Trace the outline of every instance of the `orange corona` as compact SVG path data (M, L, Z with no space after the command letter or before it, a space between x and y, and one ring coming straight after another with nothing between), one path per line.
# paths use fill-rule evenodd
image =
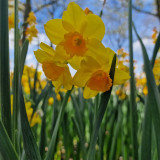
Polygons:
M109 75L109 74L101 70L97 70L99 71L94 72L91 77L87 83L87 87L88 87L93 90L104 92L110 90L110 89L112 85L112 80Z
M86 43L82 36L82 35L77 32L71 33L73 32L69 33L65 35L64 36L64 40L65 38L64 42L60 43L64 46L65 51L66 49L67 54L68 54L72 57L76 55L77 56L83 56L85 53L87 49L86 47Z

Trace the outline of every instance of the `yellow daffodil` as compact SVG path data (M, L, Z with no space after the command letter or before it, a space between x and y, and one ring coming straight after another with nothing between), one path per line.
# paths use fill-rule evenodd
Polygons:
M35 54L37 60L42 64L42 67L45 74L48 79L52 80L52 82L55 87L55 91L58 93L62 85L66 90L70 90L72 87L72 78L69 69L68 65L61 61L61 52L57 53L54 49L43 43L41 43L40 46L43 49L39 49L33 53Z
M57 94L56 97L58 101L61 101L61 97L60 94Z
M58 45L57 50L60 49L60 51L67 55L62 59L66 59L66 56L68 61L74 69L79 69L81 60L86 56L92 56L98 60L99 56L100 55L96 55L94 51L98 49L100 50L102 45L101 41L104 36L105 32L105 27L103 22L99 16L92 14L85 14L85 13L76 3L72 2L68 5L66 12L65 10L62 17L62 19L53 19L47 22L44 27L45 27L45 31L47 35L53 44ZM100 51L99 54L101 53Z
M128 53L124 52L124 49L122 48L117 50L117 54L119 55L123 58L124 58L129 55Z
M9 26L9 30L13 28L14 28L14 14L13 12L10 16L9 14L8 20Z
M38 31L35 26L36 25L33 25L27 28L25 33L27 37L27 38L29 41L30 43L32 41L33 37L37 37Z
M148 89L146 85L143 89L144 96L145 95L149 94L148 93Z
M54 98L52 97L51 96L48 100L48 104L51 105L54 103Z
M153 30L152 39L154 44L155 42L156 44L157 39L157 35L158 31L157 32L156 26Z
M104 63L99 63L95 60L90 57L87 57L86 60L84 60L82 61L80 69L78 70L73 79L74 85L81 87L86 87L84 88L84 92L83 94L86 99L96 96L99 92L104 92L110 90L111 87L113 82L112 81L109 74L112 61L114 54L114 53L111 49L107 48L105 48L105 52L108 56L107 59L104 59L100 61ZM114 84L121 84L123 83L130 78L128 72L126 72L116 67L115 72L114 80Z
M33 127L35 124L40 123L41 123L41 120L39 115L36 111L33 116L32 118L33 108L31 108L31 104L32 106L31 102L27 102L25 103L26 111L28 119L29 122L31 127Z
M30 12L28 17L27 20L27 21L29 25L33 25L36 24L36 17L33 12Z
M84 11L84 12L86 15L90 14L94 14L93 13L90 9L89 11L89 8L86 8Z

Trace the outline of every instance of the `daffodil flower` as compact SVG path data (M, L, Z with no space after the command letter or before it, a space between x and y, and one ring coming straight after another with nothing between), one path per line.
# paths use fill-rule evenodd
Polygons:
M27 23L28 21L29 25L35 25L36 23L36 15L35 17L34 12L30 12L28 18L27 19Z
M100 48L101 48L102 45L101 40L103 39L105 32L105 27L103 22L100 17L97 16L88 11L83 11L76 3L72 2L68 5L66 12L65 10L62 17L62 19L54 19L50 20L44 25L45 31L47 35L52 43L58 46L56 50L61 49L61 52L64 52L64 55L68 55L68 61L74 69L79 69L80 65L80 63L85 56L92 56L98 59L99 59L99 55L95 55L95 54L94 50ZM99 54L101 53L100 51Z
M51 47L43 43L40 44L41 49L39 49L36 51L34 53L38 62L42 64L42 67L45 74L48 79L52 80L52 82L55 87L55 91L58 93L62 85L66 90L70 90L72 87L72 78L69 69L68 65L64 63L66 61L62 61L61 58L61 53L63 52L58 53Z
M101 63L100 63L91 57L86 57L86 59L81 62L81 64L80 68L75 75L73 79L74 86L75 85L79 87L86 87L84 88L84 92L83 94L86 99L96 96L99 92L104 92L110 90L110 89L114 83L114 85L118 84L122 84L123 83L130 78L128 72L126 72L116 67L115 71L114 82L111 79L109 74L114 53L111 49L107 48L105 48L106 52L104 52L108 55L107 59L105 59L101 60Z

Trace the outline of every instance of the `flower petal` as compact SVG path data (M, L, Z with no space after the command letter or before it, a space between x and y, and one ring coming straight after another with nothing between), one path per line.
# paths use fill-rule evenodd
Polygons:
M88 42L87 45L88 51L86 52L86 56L89 56L95 59L99 64L103 65L107 63L109 63L109 56L107 52L106 53L106 48L104 46L99 40L95 39L91 39L86 42Z
M43 63L42 66L44 72L47 78L53 81L56 81L63 73L65 69L65 67L61 67L56 65L56 64L52 62L53 63Z
M56 52L55 55L54 60L57 61L61 61L59 62L64 61L65 61L69 59L70 57L70 55L66 53L66 52L63 47L64 46L58 45L57 46L55 52Z
M68 60L68 62L72 67L73 68L76 70L78 70L80 67L81 62L84 58L85 57L75 56L73 58Z
M90 88L86 87L85 88L83 94L84 98L87 99L94 97L100 92L92 90Z
M117 68L115 70L114 83L114 85L118 85L123 84L126 80L130 79L129 73L124 71Z
M66 90L71 90L73 83L72 82L72 78L71 74L69 70L69 69L68 65L65 69L65 70L63 74L63 85Z
M84 87L89 79L92 73L93 72L88 72L82 69L80 69L80 70L76 72L75 76L73 77L73 81L74 85L80 87Z
M55 81L52 81L52 85L53 84L55 88L55 92L58 93L59 92L61 87L62 87L62 82L63 76L62 75L59 77L60 78Z
M60 19L54 19L50 20L44 25L45 31L48 37L52 43L56 45L60 43L64 38L64 34L66 34L66 32L63 27L62 24L62 20Z
M85 13L84 12L76 3L73 2L69 3L69 4L66 11L63 12L62 21L63 27L68 31L76 31L80 32L81 28L84 24L84 22L86 19Z
M81 64L80 68L76 73L73 79L74 85L78 86L79 87L84 87L94 71L102 67L95 61L97 60L95 60L90 57L86 57L86 59L81 62Z
M53 61L54 57L53 59L54 56L54 53L49 53L44 51L40 49L36 50L38 51L34 51L35 56L39 63L49 62Z
M40 44L40 48L46 52L52 55L56 54L55 53L55 50L53 48L46 44L42 42Z
M103 22L100 17L94 14L89 14L86 16L87 20L87 24L85 28L84 29L83 34L84 38L89 38L87 39L95 38L101 41L103 39L105 32L105 26Z

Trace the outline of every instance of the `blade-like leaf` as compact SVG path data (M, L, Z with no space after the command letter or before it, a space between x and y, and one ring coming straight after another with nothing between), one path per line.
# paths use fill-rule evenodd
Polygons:
M90 159L94 160L94 155L95 147L97 140L97 138L100 126L102 122L105 112L107 108L108 101L109 101L112 89L112 88L108 91L107 91L101 95L101 99L99 109L98 109L96 118L93 130L91 137L90 144L87 157L87 160L92 160ZM110 76L112 80L112 84L114 81L115 66L116 64L116 55L114 55L112 62L112 64L110 72Z
M28 49L29 43L29 41L28 40L24 40L26 41L24 42L22 47L21 54L20 67L20 78L22 76L25 62L26 57Z
M43 100L42 109L42 110L44 114L42 120L41 130L40 135L41 133L40 138L39 149L41 157L42 157L43 160L45 152L46 138L46 108L48 104L48 94L52 91L52 87L51 85L48 89L48 91L45 96Z
M154 65L154 64L158 51L160 47L160 33L159 33L155 46L153 52L153 54L151 62L152 68Z
M20 111L21 123L22 133L24 145L24 147L27 159L32 160L41 160L41 157L37 146L36 141L33 134L29 124L25 108L25 105L22 91L22 87L20 87Z
M11 144L10 138L9 138L7 133L4 127L2 122L1 121L0 119L0 153L5 160L19 160L18 156L14 148L12 142Z
M8 0L1 0L0 3L0 102L2 121L10 138L12 137L11 134L11 113L10 96L10 75L9 68L10 70L9 63L9 46L8 23Z
M129 52L130 64L129 62L130 66L129 65L130 73L130 77L131 75L130 82L130 110L131 116L130 114L131 118L131 133L133 149L133 159L138 160L138 148L137 131L137 110L136 101L135 92L136 88L135 85L134 72L133 55L133 47L132 30L132 0L129 0L128 5L129 5L128 8L128 25L129 29L128 27L129 33Z
M149 106L152 106L148 103L150 102L148 98L145 106L145 111L143 124L142 133L141 151L141 159L144 160L151 160L151 138L152 128L151 111L151 107Z
M19 47L18 43L19 39L18 22L18 0L15 0L14 5L15 14L14 15L14 71L13 88L13 118L12 129L13 143L15 147L16 145L16 141L15 132L17 129L18 117L19 103L18 90L19 74Z
M152 67L150 62L148 56L146 49L141 39L136 30L135 26L133 25L135 32L138 38L141 45L143 56L144 61L144 65L147 81L148 92L147 101L149 101L146 106L147 107L152 107L151 111L152 111L151 113L153 121L153 123L155 131L157 145L158 155L158 159L160 159L160 127L159 123L160 121L160 97L158 89L156 85L156 84L152 70ZM147 151L148 150L144 151L147 152ZM143 136L145 136L144 134ZM146 138L147 140L147 137Z

